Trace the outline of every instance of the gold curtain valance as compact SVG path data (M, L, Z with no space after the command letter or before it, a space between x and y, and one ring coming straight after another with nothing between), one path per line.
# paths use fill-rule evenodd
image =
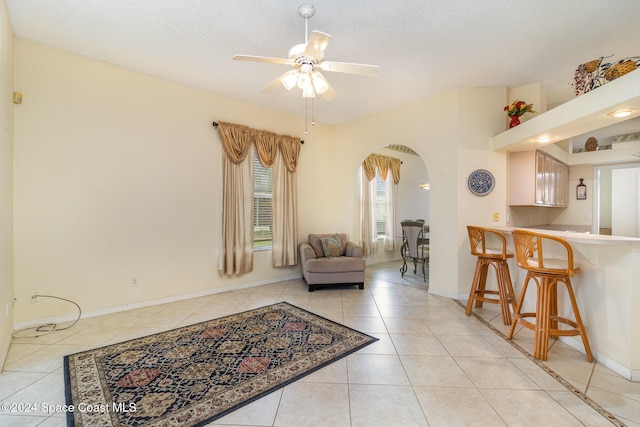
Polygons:
M363 162L362 166L366 177L367 177L368 181L372 181L375 177L376 171L376 160L374 155L369 155Z
M388 176L388 172L390 169L395 184L398 184L400 180L400 172L401 162L399 159L387 156L371 154L364 160L362 165L366 176L369 181L374 180L376 172L376 167L378 168L381 178L384 182Z
M225 122L218 122L218 128L225 152L234 164L240 164L248 154L251 143L255 144L259 159L263 166L268 167L272 165L275 159L277 150L279 149L288 171L292 172L296 171L300 148L299 138L286 135L279 135L268 131L255 129L242 125Z

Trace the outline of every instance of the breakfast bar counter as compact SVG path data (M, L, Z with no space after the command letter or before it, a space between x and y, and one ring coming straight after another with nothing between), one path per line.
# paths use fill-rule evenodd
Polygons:
M560 237L569 242L573 249L575 262L582 270L571 279L582 318L595 359L600 363L631 381L640 381L640 238L636 238L565 231L534 229L522 227L493 227L509 236L514 228L523 229ZM526 272L518 267L515 259L510 265L511 275L517 292L521 291ZM525 299L525 311L534 311L536 287L529 285ZM579 337L562 337L564 342L583 352L584 348ZM559 292L558 301L560 313L570 313L568 302L562 298L564 292ZM513 239L508 239L513 252Z

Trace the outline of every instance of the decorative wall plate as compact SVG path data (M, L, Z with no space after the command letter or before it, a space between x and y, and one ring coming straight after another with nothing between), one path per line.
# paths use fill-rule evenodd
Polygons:
M493 175L489 171L482 169L480 169L473 172L469 175L468 182L468 187L470 191L474 194L478 196L484 196L490 193L494 188L495 184L495 180Z

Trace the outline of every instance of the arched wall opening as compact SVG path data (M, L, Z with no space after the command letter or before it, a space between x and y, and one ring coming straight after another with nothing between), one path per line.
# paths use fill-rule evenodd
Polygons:
M368 265L376 264L391 261L401 262L400 248L402 241L402 231L400 227L400 221L407 219L424 219L426 224L430 224L430 190L419 185L430 184L427 166L421 157L410 147L406 145L389 145L376 148L363 157L354 170L352 181L354 195L352 208L355 213L352 228L352 236L358 236L356 240L361 240L361 226L360 222L361 204L361 164L368 155L375 154L396 158L401 160L400 182L398 183L397 216L395 220L397 229L396 237L397 241L397 250L391 251L385 250L383 239L379 239L377 253L369 255L366 260Z

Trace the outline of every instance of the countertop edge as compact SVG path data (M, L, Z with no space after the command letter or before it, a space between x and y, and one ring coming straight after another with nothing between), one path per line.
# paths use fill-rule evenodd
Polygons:
M594 234L575 232L552 230L522 227L504 226L484 226L486 227L511 234L512 230L519 229L560 237L570 242L589 244L612 245L640 245L640 238Z

